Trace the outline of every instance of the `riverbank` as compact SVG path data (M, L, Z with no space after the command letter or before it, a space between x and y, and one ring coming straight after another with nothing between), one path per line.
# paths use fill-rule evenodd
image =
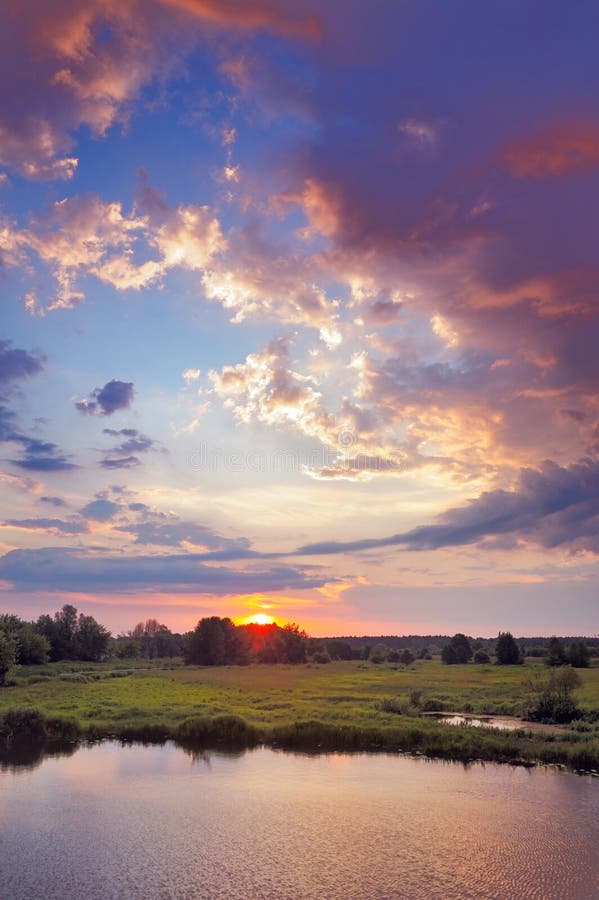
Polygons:
M13 686L0 690L0 730L5 748L28 735L40 744L109 738L155 742L171 739L185 746L267 746L318 752L329 750L403 751L438 758L466 761L475 759L514 763L559 763L578 770L599 770L599 668L580 671L583 682L578 697L586 718L558 732L524 728L505 732L493 728L455 727L422 714L432 711L459 711L484 715L519 715L526 693L525 682L534 672L545 670L539 663L510 667L443 666L436 660L419 662L408 668L348 662L319 666L183 667L179 661L161 661L151 664L146 661L93 664L59 664L21 669Z

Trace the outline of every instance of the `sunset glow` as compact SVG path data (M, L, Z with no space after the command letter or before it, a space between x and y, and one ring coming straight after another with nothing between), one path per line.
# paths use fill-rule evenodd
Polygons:
M237 624L252 624L261 625L261 626L274 624L276 620L272 616L261 613L257 613L237 620Z

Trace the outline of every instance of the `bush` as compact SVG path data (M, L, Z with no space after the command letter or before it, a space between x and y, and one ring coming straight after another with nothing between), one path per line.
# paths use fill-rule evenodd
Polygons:
M208 746L214 743L226 743L230 745L245 746L255 745L260 738L257 729L247 723L242 717L234 715L221 715L213 718L205 717L194 717L184 720L177 729L175 737L178 742L184 745L201 745Z
M524 709L524 718L534 721L559 724L571 722L582 714L573 695L574 689L580 685L580 678L573 668L567 667L561 667L547 676L538 675L528 681L529 698Z
M477 664L486 664L490 662L490 658L488 653L480 648L474 653L473 662Z
M36 709L14 709L6 712L0 725L0 735L5 742L13 742L19 740L43 741L47 738L46 717Z

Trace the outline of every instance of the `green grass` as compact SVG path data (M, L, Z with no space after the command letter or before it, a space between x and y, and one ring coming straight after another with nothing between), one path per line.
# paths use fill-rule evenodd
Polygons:
M599 667L579 671L583 682L577 696L587 718L583 725L553 735L453 727L419 716L419 710L410 701L414 691L420 691L419 707L490 714L519 715L525 694L524 682L533 672L546 669L541 663L529 662L524 666L443 666L438 660L420 661L409 668L354 662L339 662L323 666L184 667L179 660L152 662L137 660L90 664L64 663L19 669L13 686L0 689L0 716L11 710L35 710L51 722L50 737L61 720L73 720L80 737L162 740L170 736L182 742L230 741L246 745L260 741L275 745L309 750L340 749L407 750L445 758L559 762L579 768L599 768L599 724L593 720L599 715Z

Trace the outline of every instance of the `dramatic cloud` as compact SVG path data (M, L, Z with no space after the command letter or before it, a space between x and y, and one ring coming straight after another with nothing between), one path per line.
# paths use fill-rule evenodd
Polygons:
M131 213L125 213L121 202L105 202L97 194L86 194L65 198L55 202L48 213L31 219L28 228L18 228L8 222L0 236L0 250L4 251L5 265L22 266L25 260L36 262L49 269L57 284L53 297L47 307L48 311L75 307L86 298L80 282L90 275L118 290L140 290L159 283L171 269L182 268L191 271L202 271L214 256L227 247L218 220L208 206L181 205L175 208L169 206L141 173L136 205ZM31 293L27 307L30 312L45 312Z
M426 550L473 544L489 539L512 538L512 542L524 541L550 548L562 546L599 553L599 461L584 460L569 467L562 467L548 460L538 469L523 469L514 491L500 490L486 492L463 507L448 510L440 517L438 524L420 527L383 538L359 540L351 542L326 542L304 546L295 551L295 555L315 555L359 551L392 546L405 550Z
M93 415L97 413L108 416L119 410L129 408L134 398L134 384L113 379L101 388L97 388L90 394L88 399L82 400L75 403L76 408L83 413Z
M320 571L278 567L285 549L308 555L347 553L345 560L330 559L326 577L379 577L387 596L413 575L396 561L417 558L431 584L509 577L520 565L525 577L562 577L562 567L598 566L599 325L596 199L599 183L599 57L594 43L597 13L590 3L545 7L533 0L505 0L501 4L278 0L22 0L5 10L3 60L8 77L0 85L0 271L6 303L22 348L0 340L0 438L9 473L0 477L7 499L3 536L15 553L2 558L0 577L22 589L159 591L279 590L319 585ZM43 535L72 536L76 551L32 550ZM247 462L233 480L219 465L230 453ZM99 381L94 373L117 373L131 381ZM115 472L132 484L106 487Z
M229 235L228 252L220 255L207 269L202 278L204 293L209 300L216 301L232 314L231 321L237 324L250 317L259 316L277 319L288 324L300 324L317 329L323 342L332 349L341 343L342 337L339 327L339 300L330 297L320 281L326 278L326 268L315 258L309 259L304 251L299 251L292 245L270 241L266 231L266 223L255 220L239 231ZM311 277L305 277L308 270Z
M185 592L224 594L244 592L271 591L320 587L331 579L303 567L277 566L271 568L238 570L223 566L205 565L197 554L188 554L127 557L102 554L93 556L74 549L43 548L38 550L12 550L0 559L0 578L20 589L48 589L50 584L54 590L73 592L104 592L164 588Z
M218 558L244 558L258 554L248 553L250 542L244 538L225 538L208 527L192 522L181 521L178 517L163 515L155 521L144 521L119 527L119 531L135 536L135 544L179 547L187 544L204 548L219 554Z
M75 131L85 124L96 138L105 137L113 124L125 122L131 113L131 105L146 83L163 79L198 42L206 28L222 27L235 30L264 29L303 39L313 39L319 31L315 18L298 11L290 3L288 10L266 1L227 3L216 0L158 0L146 3L139 0L58 0L50 7L42 0L26 0L5 9L6 38L3 43L3 57L12 79L4 81L0 93L0 165L5 165L32 179L67 179L73 177L79 162L73 151Z

